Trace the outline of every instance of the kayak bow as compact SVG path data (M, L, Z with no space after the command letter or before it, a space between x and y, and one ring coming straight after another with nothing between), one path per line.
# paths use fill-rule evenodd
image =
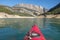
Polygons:
M46 40L41 31L38 27L37 25L33 25L32 28L27 34L24 38L24 40Z

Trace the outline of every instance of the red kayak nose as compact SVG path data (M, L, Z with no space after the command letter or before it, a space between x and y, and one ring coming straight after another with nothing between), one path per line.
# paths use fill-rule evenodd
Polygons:
M46 40L44 36L41 31L36 24L34 25L33 25L31 29L24 38L24 40Z

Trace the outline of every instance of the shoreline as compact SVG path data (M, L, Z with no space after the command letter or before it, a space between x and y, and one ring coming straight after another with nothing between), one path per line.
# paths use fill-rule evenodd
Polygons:
M46 17L42 15L40 16L33 17L25 16L14 15L10 15L6 13L2 12L0 12L0 18L60 18L60 14L58 15L46 15Z
M46 19L47 18L60 18L60 14L58 15L47 15Z
M1 18L60 18L60 15L56 17L56 15L47 15L46 17L42 16L36 17L31 17L21 16L19 17L20 16L14 17L0 17Z

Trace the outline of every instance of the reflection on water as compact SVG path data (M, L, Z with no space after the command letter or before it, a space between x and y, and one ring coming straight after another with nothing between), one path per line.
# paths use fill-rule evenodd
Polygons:
M41 30L47 40L60 40L60 19L50 19L44 18L38 19L40 18L26 18L22 19L24 18L19 19L15 19L9 18L11 19L0 19L0 40L23 40L23 39L27 32L31 29L32 25L37 24Z

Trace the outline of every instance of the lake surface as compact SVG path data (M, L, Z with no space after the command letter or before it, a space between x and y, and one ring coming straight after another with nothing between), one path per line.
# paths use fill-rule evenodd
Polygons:
M47 40L60 40L60 19L53 18L49 19L45 18L39 18L41 19L37 18L26 18L22 19L24 18L16 19L18 18L14 19L10 18L6 19L1 19L0 17L0 40L23 40L23 39L26 34L31 28L34 24L37 24L44 35Z

